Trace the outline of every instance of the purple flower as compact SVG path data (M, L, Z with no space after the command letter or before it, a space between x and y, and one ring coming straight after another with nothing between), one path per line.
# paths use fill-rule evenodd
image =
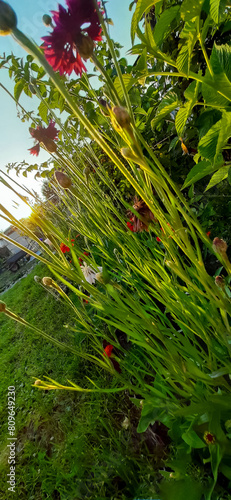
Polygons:
M43 38L42 36L44 53L47 60L54 70L59 72L61 75L66 74L70 75L74 71L76 74L81 76L83 70L87 70L81 58L85 60L92 56L94 45L94 41L101 41L101 29L99 19L94 4L93 0L66 0L68 10L59 4L58 11L52 11L53 18L52 22L54 26L53 32Z

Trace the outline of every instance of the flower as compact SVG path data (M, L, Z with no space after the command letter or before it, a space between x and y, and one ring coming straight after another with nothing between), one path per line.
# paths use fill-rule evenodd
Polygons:
M161 239L157 236L156 238L157 242L161 242Z
M40 149L40 143L42 143L50 153L55 152L57 148L56 144L54 142L58 137L57 138L58 131L55 127L55 122L51 121L50 122L47 128L45 128L41 126L37 126L36 130L33 128L29 128L30 133L32 137L38 141L36 145L29 149L30 153L31 154L37 156L38 156Z
M54 70L59 72L61 75L66 74L70 75L74 71L76 74L81 76L83 70L86 71L86 68L81 58L85 60L92 56L94 47L94 41L101 41L101 28L97 12L93 0L66 0L67 10L61 5L58 6L58 11L52 11L54 28L52 33L42 38L45 57ZM83 27L87 24L87 27Z
M60 171L55 171L54 175L56 180L60 187L61 187L64 189L68 189L71 187L72 183L72 181L70 177L64 173Z
M211 233L211 231L209 231L205 234L209 237L210 237Z
M133 223L130 222L133 222L133 218L131 218L130 221L127 221L127 226L129 229L129 230L133 232L134 231L133 228Z
M181 137L179 138L181 142L181 146L183 153L182 152L183 156L185 154L189 154L188 150Z
M78 259L81 264L83 261L83 260L80 256ZM88 256L89 256L89 253L85 252L83 252L83 255ZM78 236L79 236L79 235L78 234Z
M63 243L61 243L60 248L61 252L64 253L71 251L70 250L70 248L66 245Z
M148 231L148 227L151 222L156 220L153 214L147 205L143 200L139 200L135 196L133 207L138 214L140 215L141 219L136 216L133 212L129 212L129 215L133 218L129 220L134 222L132 227L133 227L132 231L137 232ZM128 225L129 229L132 229L129 227Z
M81 266L81 269L83 273L85 279L90 285L94 284L96 280L96 276L97 272L96 272L89 266L88 266L84 261L83 266ZM102 271L102 267L98 267L99 271Z
M110 358L112 354L113 346L109 344L109 345L106 346L103 353L103 356L106 356Z
M215 436L211 433L208 431L205 432L203 437L205 441L208 445L213 444L215 444L216 440Z

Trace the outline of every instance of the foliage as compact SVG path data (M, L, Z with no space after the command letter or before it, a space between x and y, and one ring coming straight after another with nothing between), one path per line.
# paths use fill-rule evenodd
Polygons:
M70 381L65 387L73 391L88 391L112 394L126 390L144 400L142 414L138 429L142 432L157 421L168 427L173 449L168 465L173 471L167 474L161 486L163 498L185 497L185 492L191 490L191 499L215 500L220 494L219 474L223 475L227 488L229 479L230 436L227 426L230 397L230 264L226 243L217 237L212 248L207 230L224 230L228 237L228 226L215 220L224 202L212 201L215 185L222 182L220 192L229 193L230 167L229 151L231 86L230 79L230 48L229 43L230 11L222 1L177 0L174 5L169 1L137 0L133 14L131 32L132 42L139 40L130 51L138 56L132 67L119 57L118 48L109 37L103 17L101 22L106 40L98 44L92 57L102 85L95 91L91 84L91 75L84 74L76 80L59 77L48 64L39 49L16 29L13 36L31 52L25 64L11 56L3 62L15 80L15 100L23 90L28 96L30 83L41 102L33 126L55 120L60 130L57 150L50 158L48 171L35 165L39 175L52 176L55 169L68 175L68 187L57 181L56 189L66 211L54 204L45 216L34 209L34 217L45 237L50 239L54 249L49 248L26 226L23 231L39 243L44 253L39 259L46 264L54 277L48 286L63 299L74 314L76 333L88 339L89 351L85 352L66 339L61 346L93 366L112 376L106 390L93 379L89 388ZM63 382L46 379L39 388L57 389L64 387ZM22 225L1 205L4 219L22 230ZM207 446L202 436L204 430L214 434L215 442ZM102 349L103 342L114 347L111 360ZM60 286L60 281L73 292L73 301ZM38 335L45 336L44 331L26 323ZM20 316L15 316L16 321L24 323ZM48 337L57 346L58 339ZM35 58L46 72L35 64ZM62 243L69 256L64 255Z

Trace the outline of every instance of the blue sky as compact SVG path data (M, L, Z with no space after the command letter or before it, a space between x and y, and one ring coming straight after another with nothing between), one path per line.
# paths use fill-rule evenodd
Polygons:
M6 171L6 165L11 162L19 162L24 160L31 163L42 162L48 158L48 153L41 151L38 160L29 154L28 149L34 144L28 131L29 123L22 123L17 116L17 111L14 101L0 87L1 130L0 128L0 169ZM8 2L15 11L18 19L18 28L28 36L32 38L39 44L41 43L40 37L47 33L47 29L42 22L42 15L52 10L56 10L58 2L55 0L40 0L36 1L26 0L8 0ZM129 12L129 5L131 0L109 0L106 5L108 17L112 18L115 26L110 26L111 37L125 47L121 52L121 56L126 56L126 51L131 47L130 34L131 12ZM11 192L0 184L0 203L13 213L16 218L26 217L30 213L27 207L21 203L17 210L11 208L14 206L11 200L19 202L16 196L12 196ZM26 54L10 35L5 37L0 37L0 56L7 55L12 52L18 57L26 57ZM10 175L20 183L26 185L29 189L40 190L40 182L35 181L32 174L26 180L23 176L17 177L11 170ZM35 96L31 99L23 96L20 100L21 104L29 111L37 108L39 102ZM0 81L6 88L12 92L14 84L9 78L7 70L0 68ZM6 228L8 224L0 218L0 230ZM60 0L60 3L65 6L65 0Z

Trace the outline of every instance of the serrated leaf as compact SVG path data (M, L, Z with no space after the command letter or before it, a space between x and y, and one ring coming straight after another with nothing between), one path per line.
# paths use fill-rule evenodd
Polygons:
M163 2L163 0L138 0L137 3L135 11L132 18L131 27L131 35L132 45L134 42L134 40L138 25L139 22L144 14L152 8L156 3Z
M177 133L179 137L182 135L188 118L190 115L194 106L197 101L197 97L200 86L199 82L194 81L190 84L188 88L185 92L185 97L189 99L179 110L176 116L175 123Z
M46 105L42 100L38 108L38 111L40 116L45 123L48 124L48 109Z
M194 24L190 22L185 25L185 29L187 27L183 33L182 29L181 36L182 38L186 38L187 40L181 48L176 61L178 71L183 73L188 76L190 70L190 66L193 49L195 44L197 40L197 35Z
M182 188L182 190L198 181L207 175L211 174L214 170L215 167L212 167L211 163L207 162L209 161L204 160L193 166L193 167L188 174Z
M179 103L178 101L173 101L172 103L167 105L160 110L157 114L155 118L151 121L151 126L153 130L157 124L157 123L168 115L178 107Z
M217 23L217 24L225 19L226 15L225 12L226 2L223 0L210 0L210 12L211 16L215 23Z
M160 17L155 27L154 32L154 39L157 45L161 45L163 41L168 35L171 31L171 24L173 20L177 18L180 8L179 6L173 6L163 12Z
M230 168L230 165L226 165L226 166L220 168L212 177L208 185L205 190L206 191L210 189L228 177L228 173Z
M207 133L202 138L199 143L198 147L198 151L201 157L208 159L213 164L215 164L217 158L222 149L231 135L231 112L223 111L221 120L215 123Z
M14 88L14 96L17 103L18 101L20 96L23 90L25 83L25 81L23 80L21 80L17 82Z
M132 87L133 85L136 80L131 74L123 74L122 76L125 87L127 90L128 92ZM115 82L114 80L114 85L120 99L122 99L124 98L124 94L120 81L119 77L116 77Z

